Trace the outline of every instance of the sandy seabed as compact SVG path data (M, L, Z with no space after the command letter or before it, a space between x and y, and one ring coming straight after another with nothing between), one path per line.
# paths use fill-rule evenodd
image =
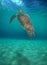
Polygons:
M47 40L25 40L11 39L0 39L0 65L47 65Z

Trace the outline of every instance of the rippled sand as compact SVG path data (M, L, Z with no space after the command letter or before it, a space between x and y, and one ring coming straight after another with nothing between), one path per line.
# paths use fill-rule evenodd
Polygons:
M0 39L0 65L47 65L47 40L23 40L9 39Z

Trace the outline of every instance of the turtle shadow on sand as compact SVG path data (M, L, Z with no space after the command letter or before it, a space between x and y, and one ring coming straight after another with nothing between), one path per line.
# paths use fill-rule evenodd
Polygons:
M11 62L15 61L15 64L18 65L31 65L30 61L27 57L22 54L22 52L16 51L14 54L13 58L12 58Z
M42 60L42 65L47 65L47 52L45 52L43 57Z
M16 56L17 65L30 65L30 63L29 59L22 54L23 53L18 52L17 51Z
M12 23L13 19L16 18L17 18L19 22L23 28L25 30L26 30L27 33L29 38L33 38L31 37L34 36L34 29L32 24L28 15L22 12L22 10L18 8L17 11L18 9L18 14L14 14L10 19L10 23Z

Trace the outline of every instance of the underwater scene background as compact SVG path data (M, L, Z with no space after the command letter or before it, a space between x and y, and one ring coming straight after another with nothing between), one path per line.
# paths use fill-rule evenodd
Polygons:
M47 0L0 0L0 65L47 65ZM35 36L33 36L30 40L28 37L26 32L21 25L20 25L18 20L17 19L17 18L14 19L12 23L13 24L9 24L10 19L13 14L18 14L17 9L18 8L20 8L23 12L24 13L28 15L29 15L31 21L34 28Z

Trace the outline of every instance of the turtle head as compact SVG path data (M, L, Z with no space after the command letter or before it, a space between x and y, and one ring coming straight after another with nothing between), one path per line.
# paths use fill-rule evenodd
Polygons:
M17 9L19 14L22 14L22 10L19 8Z

